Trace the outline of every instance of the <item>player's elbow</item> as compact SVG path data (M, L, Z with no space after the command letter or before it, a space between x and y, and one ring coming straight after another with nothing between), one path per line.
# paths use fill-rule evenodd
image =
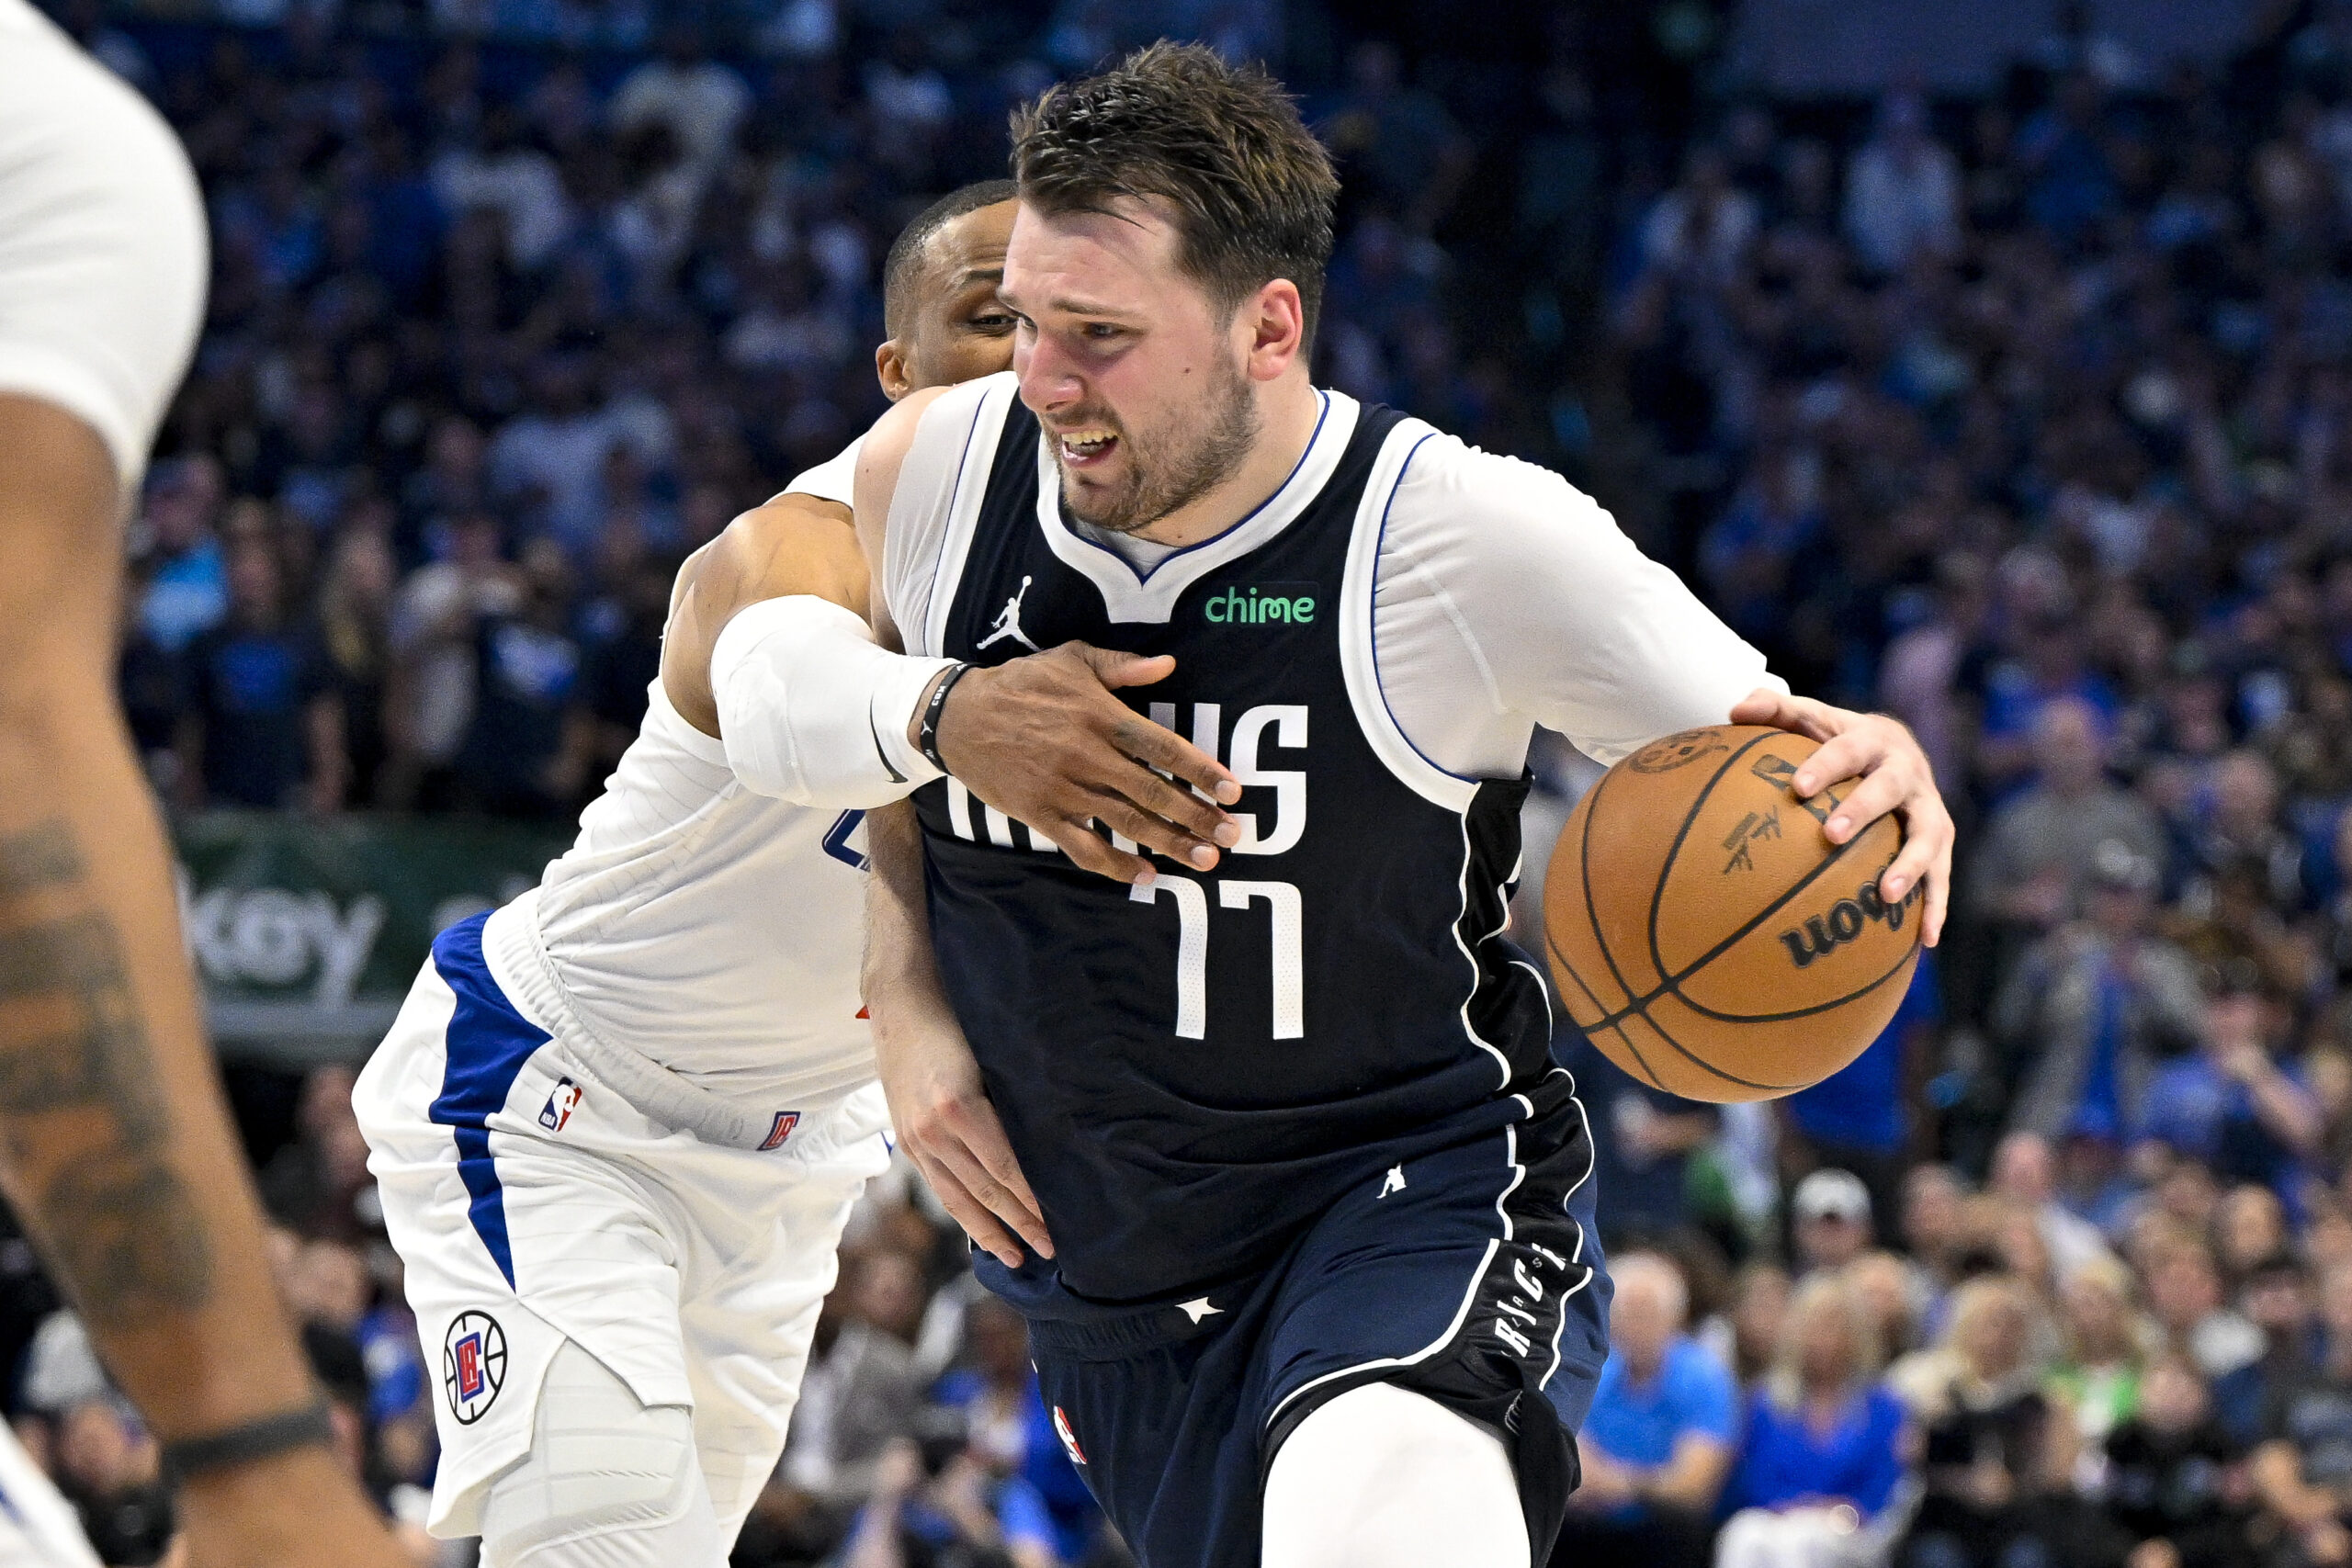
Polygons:
M710 663L711 687L727 761L738 782L751 792L821 810L867 809L900 799L933 773L916 765L907 748L886 745L882 726L902 728L919 691L944 661L910 660L879 648L863 621L842 607L813 595L795 595L753 604L734 616L717 639Z

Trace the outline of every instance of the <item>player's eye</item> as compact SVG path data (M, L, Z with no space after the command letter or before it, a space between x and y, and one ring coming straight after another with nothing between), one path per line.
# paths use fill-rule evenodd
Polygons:
M998 334L1013 330L1017 323L1017 318L1009 312L998 311L989 311L974 316L969 323L975 328L987 333Z
M1124 329L1113 323L1096 321L1084 323L1080 330L1083 336L1091 341L1107 342L1122 335Z

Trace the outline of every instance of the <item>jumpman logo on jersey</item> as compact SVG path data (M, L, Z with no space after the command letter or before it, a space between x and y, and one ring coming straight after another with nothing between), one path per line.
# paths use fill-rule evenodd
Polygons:
M981 650L1007 637L1013 638L1033 651L1039 651L1038 646L1023 630L1020 624L1020 611L1026 592L1033 581L1032 576L1024 575L1019 592L1010 599L994 624L994 630L976 646Z
M1407 1183L1400 1165L1390 1168L1386 1174L1377 1198L1383 1199L1394 1192L1405 1190Z

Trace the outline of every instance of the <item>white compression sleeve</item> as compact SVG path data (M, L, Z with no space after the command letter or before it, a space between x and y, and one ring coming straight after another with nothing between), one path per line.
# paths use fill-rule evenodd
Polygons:
M491 1483L481 1521L484 1568L723 1568L727 1555L694 1442L692 1415L684 1405L644 1406L621 1379L577 1344L568 1341L557 1350L541 1388L528 1456Z
M1423 1395L1378 1382L1340 1393L1301 1422L1281 1447L1270 1469L1262 1507L1262 1568L1530 1568L1531 1550L1512 1461L1500 1437Z
M908 724L935 679L953 660L912 658L882 649L860 616L813 594L757 602L739 612L722 631L713 649L710 675L728 761L739 779L753 792L822 809L862 809L889 804L942 774L907 739Z

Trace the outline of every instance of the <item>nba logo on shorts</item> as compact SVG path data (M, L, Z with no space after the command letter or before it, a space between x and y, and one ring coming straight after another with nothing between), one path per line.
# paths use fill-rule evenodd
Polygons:
M445 1336L444 1372L445 1391L454 1416L462 1425L471 1425L492 1406L503 1382L507 1352L503 1330L488 1314L470 1311L459 1314Z
M580 1086L568 1077L560 1077L537 1118L540 1126L554 1133L562 1131L573 1111L581 1101L583 1092Z
M1087 1461L1063 1408L1057 1404L1053 1409L1053 1427L1074 1464L1084 1466Z
M767 1135L759 1147L762 1152L776 1149L784 1144L795 1129L800 1117L798 1112L775 1112L774 1122Z

